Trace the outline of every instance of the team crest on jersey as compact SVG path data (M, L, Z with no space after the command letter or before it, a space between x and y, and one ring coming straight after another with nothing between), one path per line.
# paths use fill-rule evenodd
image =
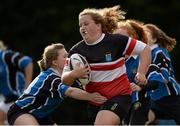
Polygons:
M111 53L107 53L106 55L105 53L105 61L108 61L106 62L112 61L112 57Z

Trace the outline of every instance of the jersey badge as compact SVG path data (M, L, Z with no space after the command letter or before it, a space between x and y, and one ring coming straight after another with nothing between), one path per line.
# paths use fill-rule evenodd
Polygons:
M112 61L112 57L111 53L107 53L106 55L105 53L105 61L108 62Z

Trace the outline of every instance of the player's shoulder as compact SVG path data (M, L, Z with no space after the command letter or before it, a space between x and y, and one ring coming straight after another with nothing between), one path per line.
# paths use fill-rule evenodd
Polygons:
M83 40L77 43L73 46L72 47L69 51L69 56L74 53L76 53L80 51L84 50L84 47L87 46Z
M105 36L105 40L106 39L113 42L124 42L122 41L127 42L128 42L129 38L129 37L119 34L106 34Z
M71 49L76 48L85 44L84 40L82 40L78 42L73 46L72 47Z

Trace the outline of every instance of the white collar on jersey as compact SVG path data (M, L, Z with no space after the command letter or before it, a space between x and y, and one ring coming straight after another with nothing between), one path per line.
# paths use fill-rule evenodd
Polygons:
M129 57L133 57L135 59L139 56L137 55L133 55Z
M135 59L139 56L137 55L133 55L129 56L126 60L127 61L131 58Z
M90 44L86 42L84 42L88 45L94 45L100 42L100 40L101 42L104 37L105 35L106 34L102 33L101 37L97 40L94 42Z
M59 71L51 67L50 69L54 72L60 76L61 76L61 73L59 72L57 72Z
M156 48L160 46L158 44L154 44L150 46L150 47L152 51L155 47Z

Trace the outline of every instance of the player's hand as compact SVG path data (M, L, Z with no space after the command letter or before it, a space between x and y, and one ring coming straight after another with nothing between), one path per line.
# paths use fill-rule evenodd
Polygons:
M90 69L87 67L83 67L79 65L81 64L76 64L76 68L73 70L71 71L74 73L72 73L75 78L87 78L89 73L90 73Z
M107 98L103 96L99 93L97 92L95 92L91 94L92 100L90 101L94 102L98 104L102 104L107 101Z
M147 84L147 80L145 74L139 73L137 73L135 77L135 82L136 82L140 85L146 85Z
M140 91L141 89L141 87L134 83L132 83L130 84L132 91Z

